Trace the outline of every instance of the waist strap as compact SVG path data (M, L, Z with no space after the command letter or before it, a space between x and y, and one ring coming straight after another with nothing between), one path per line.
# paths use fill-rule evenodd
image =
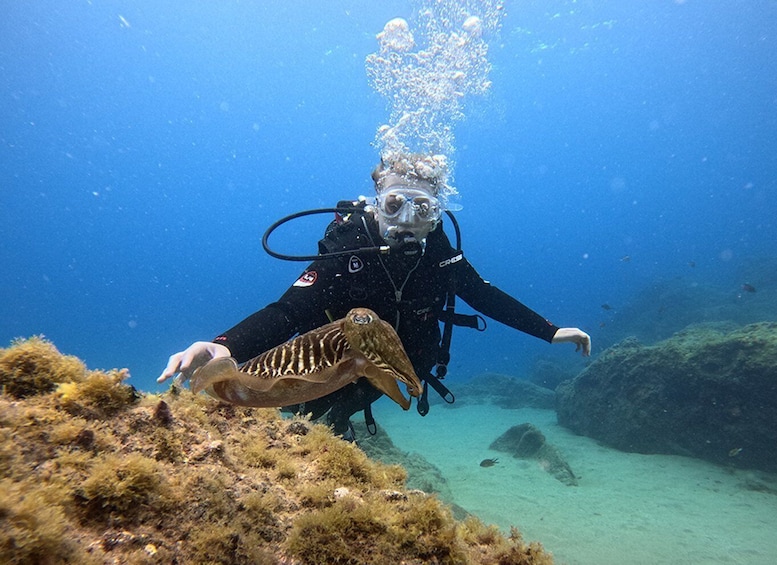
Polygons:
M487 327L485 319L479 315L467 315L445 310L440 314L439 318L443 323L447 323L450 321L456 326L472 328L484 332Z

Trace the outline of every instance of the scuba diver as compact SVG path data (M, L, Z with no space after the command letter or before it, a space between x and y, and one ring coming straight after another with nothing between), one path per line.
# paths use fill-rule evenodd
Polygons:
M446 207L447 172L444 157L412 154L382 161L372 173L376 194L374 201L339 202L336 215L319 244L319 253L277 302L271 303L209 342L201 341L172 356L157 382L161 383L179 373L184 380L213 358L232 357L241 363L294 337L343 317L354 307L368 307L394 327L418 376L425 384L417 407L422 416L428 411L428 385L451 403L454 397L439 380L446 375L452 326L457 324L485 330L485 321L479 316L466 316L453 311L456 296L481 314L550 343L574 343L585 357L591 353L590 335L577 328L557 326L480 277L461 252L457 225L452 214L448 212L458 240L454 249L443 229L442 217ZM336 392L284 410L309 415L314 420L326 415L326 421L343 439L356 440L349 417L363 409L368 430L375 433L370 404L383 395L363 377Z

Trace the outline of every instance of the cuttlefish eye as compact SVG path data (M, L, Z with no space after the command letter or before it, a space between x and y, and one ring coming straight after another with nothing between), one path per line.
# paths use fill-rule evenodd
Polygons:
M352 316L352 322L356 324L363 325L369 324L373 321L373 317L367 313L354 313Z

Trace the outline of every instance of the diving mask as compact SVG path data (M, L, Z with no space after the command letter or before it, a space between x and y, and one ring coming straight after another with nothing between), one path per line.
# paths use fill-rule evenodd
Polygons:
M396 221L397 223L412 224L420 220L424 222L436 222L441 218L442 208L438 199L423 190L405 187L395 186L380 194L377 199L378 212L387 219Z
M436 226L440 219L442 212L442 206L438 199L427 191L400 185L395 185L378 193L376 200L376 211L381 234L393 249L408 257L416 256L423 253L428 235Z

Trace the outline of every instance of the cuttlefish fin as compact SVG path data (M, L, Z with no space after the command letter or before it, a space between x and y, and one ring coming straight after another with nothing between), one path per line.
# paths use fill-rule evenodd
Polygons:
M220 382L236 379L239 377L238 365L236 360L231 357L224 357L211 360L203 366L197 369L192 376L190 384L191 391L195 394L207 389Z
M238 369L238 363L232 358L218 358L197 369L191 379L190 386L194 394L204 391L209 395L219 400L241 406L254 407L278 407L305 402L325 396L358 379L365 361L348 357L334 366L306 375L296 375L292 374L271 378L267 378Z
M397 380L395 375L388 371L380 368L372 363L367 362L361 371L364 377L375 387L397 403L405 410L410 409L411 401L403 395L399 388Z
M332 380L337 364L333 367L324 368L316 371L303 374L288 374L275 377L269 377L263 376L243 370L237 370L236 382L248 389L260 393L266 392L280 384L292 381L296 381L301 384L304 382L314 384L324 384Z

